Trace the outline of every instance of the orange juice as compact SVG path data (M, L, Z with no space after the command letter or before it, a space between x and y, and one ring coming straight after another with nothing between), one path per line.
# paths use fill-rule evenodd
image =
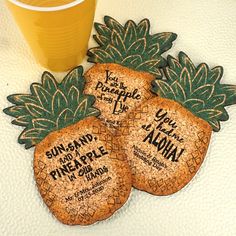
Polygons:
M82 61L86 54L95 12L96 4L96 0L46 0L20 0L22 1L14 0L7 0L8 5L17 23L30 46L36 58L41 65L53 71L66 71L76 66Z

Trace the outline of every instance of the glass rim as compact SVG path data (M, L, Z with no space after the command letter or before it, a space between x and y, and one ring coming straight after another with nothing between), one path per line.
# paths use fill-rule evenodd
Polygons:
M20 0L7 0L10 2L18 6L29 10L38 11L46 12L55 11L64 10L77 5L85 1L86 0L74 0L73 2L58 6L48 7L33 6L19 1Z

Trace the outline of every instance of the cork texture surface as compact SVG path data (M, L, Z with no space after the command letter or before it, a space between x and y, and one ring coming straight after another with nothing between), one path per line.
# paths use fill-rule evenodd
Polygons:
M132 172L133 186L139 189L159 196L172 194L183 188L193 177L199 169L205 157L210 140L212 131L210 125L203 120L196 117L178 103L172 100L156 97L146 102L132 111L127 117L118 131L118 136L121 141L121 145L127 155Z
M116 139L111 134L98 118L90 117L75 124L50 134L36 146L35 150L34 167L35 179L41 195L46 204L52 212L62 223L72 225L89 225L108 218L126 202L130 194L131 188L131 178L130 169L125 155Z
M104 124L106 124L113 133L116 129L121 126L122 121L130 111L140 104L153 97L153 95L150 90L151 88L151 83L155 78L154 76L146 72L142 72L133 70L117 64L111 64L97 64L87 71L85 75L86 81L86 85L85 92L89 94L94 94L96 97L96 101L95 105L102 113L100 117Z

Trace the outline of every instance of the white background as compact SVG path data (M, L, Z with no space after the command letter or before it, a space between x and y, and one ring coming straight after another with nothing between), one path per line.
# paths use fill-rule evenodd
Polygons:
M110 219L96 225L87 227L71 227L63 225L54 218L44 204L37 191L32 170L33 149L27 151L16 142L21 129L10 124L10 119L0 111L0 236L47 236L117 236L153 236L209 236L232 236L236 234L236 106L228 109L231 119L223 124L221 132L213 135L210 148L204 163L200 171L189 185L177 194L167 197L155 197L143 192L133 190L130 200L123 208ZM236 84L236 0L230 0L144 0L99 0L96 15L96 21L102 22L103 16L107 14L112 16L123 23L129 19L138 21L148 17L152 24L153 33L165 31L173 31L179 35L174 47L170 52L175 57L178 51L183 50L192 58L195 63L207 62L211 67L222 65L225 69L224 83ZM6 96L13 93L23 93L29 91L29 86L33 81L38 82L44 69L37 64L4 5L4 1L0 0L0 106L1 110L9 105L6 100ZM91 39L90 46L94 46L95 42ZM61 73L57 78L62 78ZM88 69L88 64L84 63Z

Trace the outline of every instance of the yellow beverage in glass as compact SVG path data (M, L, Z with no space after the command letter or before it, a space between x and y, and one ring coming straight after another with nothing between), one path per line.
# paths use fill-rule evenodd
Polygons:
M90 36L93 23L96 5L96 0L6 0L9 8L13 15L24 36L31 48L35 57L41 65L53 71L66 71L78 65L84 58L87 52L88 42Z

